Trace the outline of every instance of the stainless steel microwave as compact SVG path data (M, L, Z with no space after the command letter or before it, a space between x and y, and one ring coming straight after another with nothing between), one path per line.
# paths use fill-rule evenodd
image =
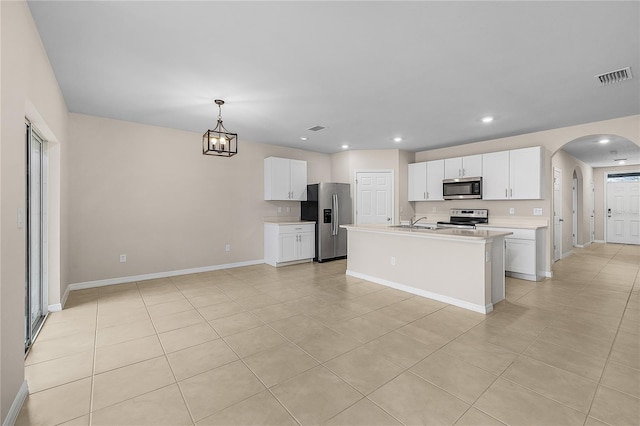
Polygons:
M466 177L462 178L443 179L443 197L445 200L466 199L482 199L482 177Z

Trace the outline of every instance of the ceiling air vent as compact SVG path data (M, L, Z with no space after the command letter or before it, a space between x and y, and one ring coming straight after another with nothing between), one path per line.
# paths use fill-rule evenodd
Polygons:
M325 129L325 127L318 125L311 127L307 130L314 131L319 131Z
M631 79L632 77L630 66L625 68L606 73L595 76L599 81L602 85L606 85L620 82Z

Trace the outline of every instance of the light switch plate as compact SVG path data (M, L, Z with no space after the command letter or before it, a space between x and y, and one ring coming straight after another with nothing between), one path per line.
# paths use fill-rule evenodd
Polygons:
M511 208L510 207L509 212L510 215L514 215L515 213L515 208Z
M533 215L537 216L541 216L543 213L543 209L541 208L534 208L533 211Z

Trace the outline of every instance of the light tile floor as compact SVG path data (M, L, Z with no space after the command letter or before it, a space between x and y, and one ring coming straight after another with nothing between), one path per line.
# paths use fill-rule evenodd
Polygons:
M519 424L524 425L637 425L640 421L640 246L593 244L554 265L554 278L538 283L508 278L506 299L487 316L345 276L345 261L274 268L262 265L97 288L71 292L64 311L50 314L25 363L30 392L16 424L121 425L285 425L289 424L378 425L458 424L463 425Z

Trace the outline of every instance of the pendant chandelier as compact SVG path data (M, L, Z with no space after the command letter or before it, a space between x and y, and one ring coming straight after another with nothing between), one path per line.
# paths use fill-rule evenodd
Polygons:
M219 111L217 124L214 129L206 131L203 136L203 155L212 155L230 157L237 154L237 133L229 132L223 125L221 114L221 107L225 102L222 100L217 99L213 102L218 105Z

